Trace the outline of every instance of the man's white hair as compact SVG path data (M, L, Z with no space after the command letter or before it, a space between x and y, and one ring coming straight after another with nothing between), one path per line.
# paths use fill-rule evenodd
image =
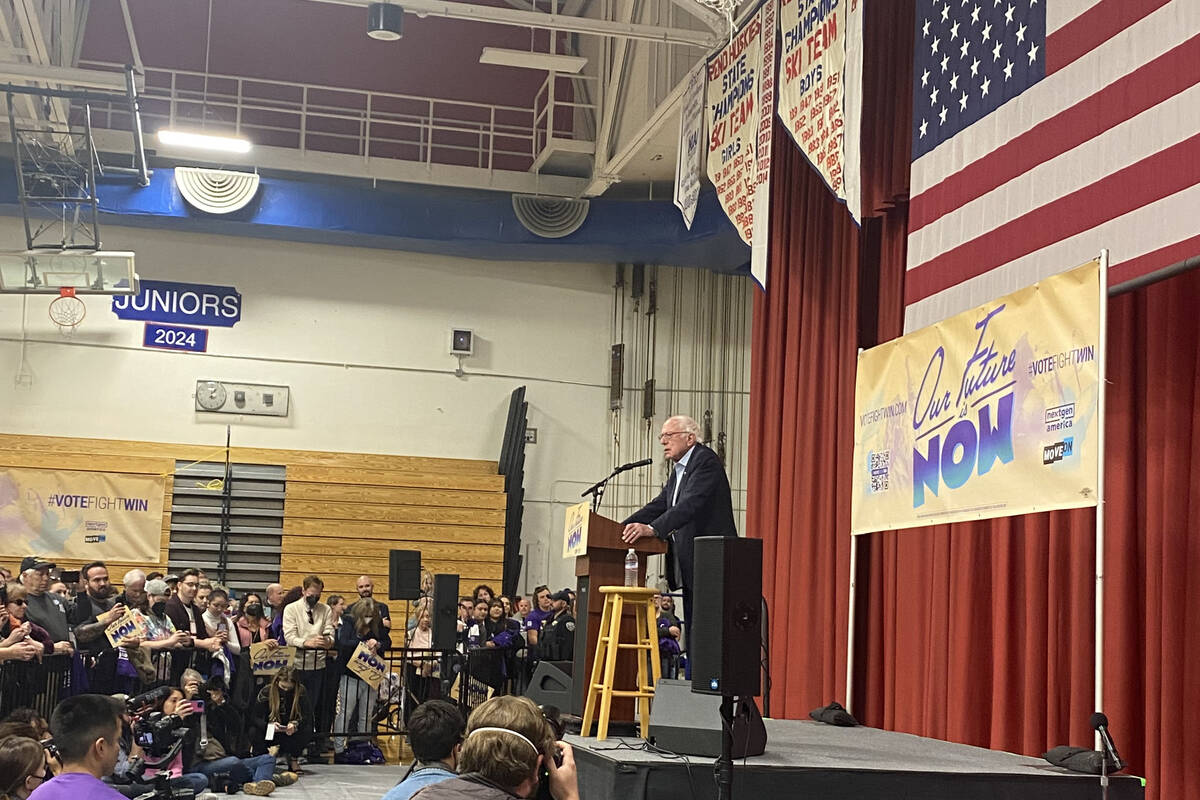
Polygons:
M146 574L143 570L135 568L127 571L123 577L122 582L123 585L128 585L134 582L146 580Z
M683 415L676 415L668 418L667 423L676 423L681 430L694 436L698 442L702 440L701 429L696 420L689 416Z

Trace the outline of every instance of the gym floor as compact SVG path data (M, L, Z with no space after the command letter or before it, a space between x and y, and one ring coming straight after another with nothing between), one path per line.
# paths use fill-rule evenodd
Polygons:
M408 766L378 765L380 766L311 764L303 766L306 772L296 784L288 787L279 787L270 797L284 800L379 800L385 792L399 782L407 771Z

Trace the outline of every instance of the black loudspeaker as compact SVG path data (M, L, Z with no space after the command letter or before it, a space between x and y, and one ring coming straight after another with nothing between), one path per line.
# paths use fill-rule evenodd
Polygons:
M721 755L722 737L720 710L721 697L693 694L689 681L660 679L656 687L650 718L649 733L655 747L674 753L717 758ZM767 739L764 723L757 707L751 698L737 701L734 711L733 740L733 759L763 754Z
M458 602L459 598L459 574L435 574L432 599L432 616L431 647L440 650L454 650L457 644Z
M524 694L536 704L553 706L566 713L570 709L573 684L573 664L568 661L559 662L541 661L536 668Z
M694 540L694 585L692 593L692 623L689 629L693 639L687 643L691 662L692 690L696 692L751 698L761 692L762 540L737 537L699 537Z
M389 550L389 600L418 600L421 592L420 587L421 552L406 550Z

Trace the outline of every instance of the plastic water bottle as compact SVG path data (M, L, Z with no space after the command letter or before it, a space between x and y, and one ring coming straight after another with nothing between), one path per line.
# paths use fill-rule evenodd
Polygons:
M629 548L625 560L625 578L624 585L627 587L634 587L638 586L639 559L637 554L633 548Z

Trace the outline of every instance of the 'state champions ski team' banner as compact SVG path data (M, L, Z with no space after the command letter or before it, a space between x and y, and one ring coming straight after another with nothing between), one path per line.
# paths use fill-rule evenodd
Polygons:
M1100 266L1094 261L860 354L857 373L852 526L853 534L1097 505L1100 368Z
M142 563L157 562L161 543L165 479L159 476L0 467L0 551L13 555L35 553L50 559L65 558Z
M861 219L861 195L859 165L862 82L862 3L858 0L780 0L779 16L782 48L779 78L779 116L804 154L838 198L846 202L855 220Z
M714 185L722 207L745 243L751 243L753 234L753 200L757 182L757 148L761 108L760 94L763 72L763 43L764 17L772 0L768 0L734 36L730 43L707 62L706 115L708 135L707 174Z

